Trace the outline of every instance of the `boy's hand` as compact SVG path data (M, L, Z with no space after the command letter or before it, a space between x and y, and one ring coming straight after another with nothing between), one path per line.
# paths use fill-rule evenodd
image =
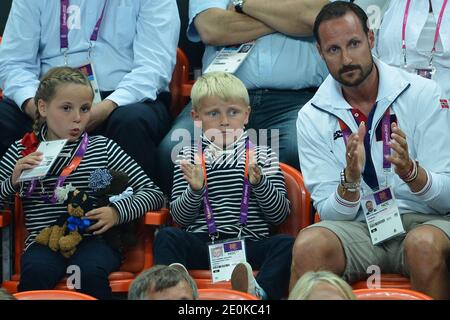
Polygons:
M262 172L261 168L260 168L255 159L253 150L249 150L249 166L248 170L249 180L252 185L257 185L261 182Z
M43 153L41 152L36 151L32 153L31 153L24 157L18 160L13 171L12 176L12 183L14 188L17 188L19 184L18 179L23 171L26 170L31 169L39 165L43 159Z
M262 174L261 169L257 164L252 164L250 165L249 166L249 180L252 185L258 185L261 181Z
M198 191L202 189L204 184L204 177L202 168L201 164L197 160L195 165L192 164L187 161L183 160L185 161L181 161L180 166L181 169L184 174L184 179L188 182L190 186L194 191Z

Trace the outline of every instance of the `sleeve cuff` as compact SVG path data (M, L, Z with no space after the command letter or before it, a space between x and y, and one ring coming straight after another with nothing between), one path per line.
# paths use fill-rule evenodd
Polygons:
M360 205L360 198L356 201L355 202L351 202L342 198L338 193L339 192L335 191L332 203L332 208L341 214L346 215L354 215L358 212Z
M251 185L253 190L256 192L264 190L268 182L267 177L263 174L260 181L257 185Z
M205 185L201 189L197 191L192 189L190 185L188 185L187 191L190 197L197 200L202 198L206 190Z
M124 220L126 220L122 212L124 212L125 208L120 202L115 202L115 203L110 205L113 207L117 210L118 214L118 225L127 222Z
M12 177L8 177L10 178L4 181L2 193L5 194L12 195L16 193L18 191L14 187L12 183Z
M428 172L428 170L424 169L426 173L427 177L427 181L425 185L422 189L417 192L412 192L413 195L424 201L426 201L435 198L439 193L439 184L434 182L439 181L438 177L437 177L432 173Z
M17 91L14 95L13 98L14 101L23 112L22 107L22 106L24 103L26 101L35 97L37 89L37 86L36 88L32 87L33 88L28 87Z
M124 89L118 89L108 96L109 97L104 98L112 101L117 104L118 108L119 107L140 102L140 100L135 97L132 93Z

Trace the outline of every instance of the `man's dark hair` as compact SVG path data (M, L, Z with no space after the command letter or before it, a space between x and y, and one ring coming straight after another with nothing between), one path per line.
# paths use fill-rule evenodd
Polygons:
M318 32L319 27L322 22L338 18L344 16L348 12L353 12L359 19L363 28L364 32L367 34L369 30L368 23L368 17L362 8L355 4L343 1L336 1L328 4L323 7L317 16L315 21L313 30L314 36L318 43L320 44L320 40Z

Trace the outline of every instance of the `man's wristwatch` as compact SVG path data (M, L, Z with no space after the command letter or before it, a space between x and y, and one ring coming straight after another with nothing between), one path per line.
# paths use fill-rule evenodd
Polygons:
M340 174L340 184L341 186L345 191L354 192L358 191L360 188L360 181L354 182L348 182L346 179L345 173L345 169L343 169Z
M243 10L243 6L245 2L245 0L232 0L232 4L234 5L236 12L243 14L244 13Z

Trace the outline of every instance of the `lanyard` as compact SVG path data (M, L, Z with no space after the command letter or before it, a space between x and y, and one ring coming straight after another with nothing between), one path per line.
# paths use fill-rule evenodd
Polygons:
M67 22L68 18L68 14L69 0L61 0L60 21L60 46L61 50L64 50L65 63L67 66L67 60L68 38L68 26ZM105 10L108 0L105 0L103 8L100 16L96 23L93 31L91 35L90 40L89 54L90 56L90 51L92 47L92 41L97 41L99 29L103 19Z
M379 184L372 158L370 150L370 136L369 131L372 127L373 119L377 104L374 105L367 119L362 112L355 108L351 110L353 116L359 128L361 121L365 121L367 125L367 131L364 138L364 142L366 161L364 170L362 174L364 181L374 190L379 189ZM381 129L383 145L383 170L386 174L391 168L391 163L386 158L386 156L390 155L390 149L389 142L391 133L390 120L390 108L388 108L384 114L381 123ZM339 124L341 129L346 147L347 146L348 140L352 132L348 126L339 118Z
M88 145L89 140L88 138L88 134L84 132L82 140L76 152L74 157L68 166L64 168L61 174L58 178L52 195L51 197L46 197L44 200L51 203L56 203L56 189L62 186L69 175L78 167L86 152ZM37 180L33 179L30 184L26 193L26 197L30 197L36 186Z
M241 227L246 225L247 223L249 207L249 202L251 190L251 185L248 178L249 152L251 143L247 137L245 141L245 164L244 175L243 190L243 194L241 202L240 214L240 218L239 222ZM205 181L205 190L203 198L204 210L206 220L208 228L209 235L214 239L218 234L213 213L213 210L209 198L208 188L206 167L205 160L205 156L201 142L199 144L199 150L201 153L201 159L202 169Z
M407 0L404 15L402 27L402 49L404 61L404 65L406 66L407 64L406 53L406 28L409 11L411 0ZM429 64L432 65L433 57L436 50L436 45L439 37L439 33L442 21L443 14L447 4L448 0L444 0L439 16L436 28L434 39L433 47L431 51Z

